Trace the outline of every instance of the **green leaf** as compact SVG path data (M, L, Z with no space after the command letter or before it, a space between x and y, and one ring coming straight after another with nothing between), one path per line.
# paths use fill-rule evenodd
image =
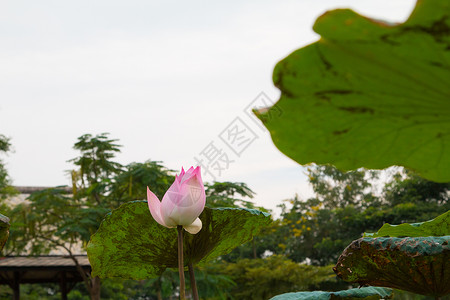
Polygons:
M0 251L2 250L5 244L8 239L9 235L9 229L10 227L9 218L1 214L0 215Z
M393 290L379 287L365 287L361 288L357 288L335 292L326 292L322 291L304 292L288 293L276 296L270 299L273 300L317 300L340 299L368 299L372 300L379 299L388 299L392 298L392 291Z
M159 276L167 268L177 268L177 231L160 225L152 218L146 201L134 201L122 205L111 213L106 216L97 232L93 235L87 247L87 251L92 270L92 275L102 277L116 277L140 280ZM203 223L202 230L195 235L184 232L184 261L186 266L190 263L204 263L229 252L236 247L252 239L253 235L257 233L261 227L267 225L271 222L270 215L253 209L233 208L219 208L215 209L205 208L200 217Z
M274 143L285 154L301 164L315 163L322 164L332 164L343 170L351 170L359 168L380 169L393 165L401 165L416 171L429 180L440 182L450 182L450 2L446 0L423 0L418 2L410 18L402 25L393 25L365 18L348 9L330 11L318 18L313 29L322 36L320 40L294 52L275 66L273 78L274 83L281 91L281 99L271 108L254 111L270 132Z
M415 237L438 236L443 236L450 235L450 211L449 211L429 221L418 223L413 223L411 224L405 223L398 225L391 225L387 223L382 226L376 233L364 233L364 237Z
M363 238L353 241L340 256L336 265L333 269L339 277L348 282L356 282L362 285L380 286L401 289L415 293L437 297L443 296L450 293L450 269L448 265L450 258L450 235L441 237L373 238Z

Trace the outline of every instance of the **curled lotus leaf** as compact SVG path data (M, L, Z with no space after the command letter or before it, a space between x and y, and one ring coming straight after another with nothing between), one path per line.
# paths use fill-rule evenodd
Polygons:
M0 215L0 251L2 250L9 236L9 229L10 227L9 218L1 214Z
M361 300L364 299L368 300L387 299L392 299L393 293L391 289L379 287L364 287L362 288L357 288L346 290L334 292L317 291L307 292L301 292L287 293L276 296L270 299L273 300L322 300L345 299L349 300L352 299L357 299Z
M321 35L320 40L294 52L277 64L273 74L273 82L282 92L278 102L269 109L263 109L254 111L270 132L273 141L279 150L300 164L332 164L342 170L351 170L363 167L370 169L381 169L394 165L400 165L414 170L429 180L440 182L450 181L450 96L450 0L419 0L409 19L402 24L391 24L367 18L347 9L341 9L330 11L319 17L313 27L314 31Z
M391 225L387 223L382 226L376 233L364 233L364 237L402 237L400 236L409 237L439 236L445 236L450 235L450 211L447 212L439 216L434 219L428 221L417 223L405 223L398 225Z
M96 233L92 236L87 248L87 253L92 269L92 275L104 278L119 278L140 280L156 277L162 274L166 268L178 268L177 239L177 230L173 228L167 228L157 223L151 215L146 201L133 201L124 204L105 217ZM221 255L227 254L236 247L252 239L262 226L268 225L271 221L270 214L251 209L237 208L205 208L199 217L203 225L201 231L194 235L184 232L184 261L186 266L190 263L195 264L207 262Z
M354 241L344 250L333 269L337 275L347 282L358 283L362 285L380 286L400 289L419 294L440 297L450 293L450 270L448 266L450 259L450 235L440 237L414 237L398 238L394 237L362 238Z

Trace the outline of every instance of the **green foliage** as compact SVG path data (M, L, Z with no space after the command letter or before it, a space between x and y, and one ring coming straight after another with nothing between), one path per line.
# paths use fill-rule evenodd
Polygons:
M232 289L238 285L237 282L233 281L230 276L224 274L224 264L219 262L220 263L213 263L198 267L195 272L195 278L197 283L198 291L200 299L216 300L221 299L233 299L231 292Z
M177 238L176 230L167 228L158 224L151 215L146 201L134 201L122 205L107 216L96 233L92 236L87 249L94 276L105 277L117 277L135 279L144 279L159 276L167 268L177 268ZM185 234L184 245L184 258L185 264L191 263L195 264L208 261L229 252L234 248L251 239L253 235L257 233L261 227L270 223L270 215L259 211L241 208L231 208L213 209L205 208L200 217L203 223L202 230L195 235Z
M147 161L143 163L138 163L134 162L124 167L124 170L115 176L110 188L109 202L113 204L112 207L116 208L123 203L135 200L147 199L146 191L148 186L152 191L153 193L161 199L174 180L173 171L166 168L157 161Z
M427 180L410 171L406 171L404 174L400 173L395 174L392 181L386 184L384 188L384 194L385 202L391 203L393 206L405 203L413 203L417 205L425 204L446 205L449 201L450 195L448 192L450 189L450 182L444 183L439 183Z
M330 266L324 267L317 267L304 264L298 264L282 256L275 255L264 259L243 259L239 260L235 263L227 263L222 266L222 273L228 276L238 284L231 289L230 293L233 298L238 299L249 299L254 300L263 299L267 299L278 294L292 291L307 290L316 287L320 283L326 281L335 282L335 276L331 270Z
M108 138L108 133L103 133L93 137L91 134L86 134L78 138L78 142L74 144L74 149L80 151L80 156L68 161L79 167L79 171L71 171L75 197L82 197L87 196L93 200L99 205L102 201L102 196L106 193L113 177L122 171L122 165L112 160L120 150L121 145L116 144L117 140Z
M296 198L283 205L281 219L261 228L260 233L249 242L238 247L228 254L220 256L221 265L202 265L196 271L201 299L225 299L233 297L240 300L241 273L225 273L226 266L237 264L243 259L260 258L271 253L286 255L297 263L307 260L314 264L325 265L336 261L341 251L353 240L360 237L362 231L377 230L385 222L395 223L425 221L449 210L449 184L437 184L423 179L410 172L396 175L384 188L380 196L373 193L372 180L378 176L376 172L361 170L345 173L329 166L310 166L308 174L316 196L306 201ZM76 193L73 198L60 188L50 189L33 194L10 214L10 210L4 211L12 218L10 239L5 248L6 254L21 253L43 254L56 248L63 242L67 247L85 244L98 227L105 213L121 204L130 200L146 198L145 191L147 184L161 198L172 182L174 173L159 162L147 161L143 163L131 163L116 173L97 181L103 185L102 189L93 188L85 177L83 183L78 171L75 181ZM102 279L102 296L112 299L129 299L143 297L157 297L160 293L164 299L173 296L177 285L177 275L168 268L161 277L143 281ZM207 206L214 207L225 206L230 207L243 206L249 208L255 207L250 200L254 193L244 183L216 182L212 184L206 184ZM313 285L302 289L338 290L349 286L323 276ZM80 283L68 296L74 299L85 299L88 290ZM280 290L277 294L297 290ZM122 259L129 264L129 255ZM150 215L145 204L143 210ZM148 236L147 230L142 236ZM37 297L45 299L45 295Z
M96 231L101 220L108 210L99 206L87 206L83 199L70 197L65 190L58 188L50 188L31 194L27 199L28 201L17 205L11 212L14 221L12 225L11 235L11 239L6 248L11 254L19 254L23 253L34 254L46 254L56 248L65 247L72 248L72 246L87 243L91 235Z
M450 145L450 124L448 120L450 85L449 79L450 43L450 4L444 0L419 0L411 17L402 25L392 26L362 17L349 10L338 10L326 13L317 20L313 29L323 37L317 42L295 52L278 64L274 72L274 81L283 94L275 107L255 112L271 132L273 141L280 150L301 164L312 163L331 163L344 170L356 169L360 167L383 168L393 165L403 165L416 171L426 178L443 183L450 181L450 156L446 150ZM292 249L288 242L301 243L297 249L310 249L310 255L305 258L315 257L314 252L323 252L349 238L357 230L385 222L390 217L402 221L421 218L426 214L434 214L448 208L448 184L433 184L412 178L407 183L397 179L385 188L386 197L365 196L364 181L355 177L362 186L355 186L364 192L357 197L351 184L345 185L345 189L330 185L321 177L311 176L309 181L326 196L309 199L305 206L294 200L292 212L283 211L283 221L295 237L284 236L283 248ZM446 237L429 237L419 241L409 238L398 241L394 238L369 242L363 239L353 242L342 255L336 268L350 277L358 277L358 283L398 287L421 293L440 296L448 292L443 286L450 280L444 272L448 243ZM449 221L441 220L440 228L431 228L431 222L420 225L400 225L394 228L387 225L380 232L381 236L391 230L400 235L431 234L447 234ZM446 248L435 258L433 250ZM312 234L307 233L314 224L318 227ZM274 111L283 112L280 117L274 117ZM353 268L351 262L364 265ZM333 177L341 184L341 179L328 172ZM345 232L341 236L333 227ZM432 254L427 252L427 248L433 248ZM425 187L418 191L412 187ZM315 183L316 177L323 180Z
M311 166L308 171L309 178L316 193L315 197L304 201L296 197L281 205L282 211L280 223L266 239L271 244L266 246L271 252L285 255L294 261L301 262L308 258L312 264L324 265L336 262L340 254L349 243L361 237L362 232L369 231L376 231L385 223L421 222L437 217L450 209L448 184L439 184L439 194L430 188L435 183L422 179L418 180L416 175L410 172L396 174L391 181L386 183L385 187L378 196L373 192L372 178L376 178L372 172L361 170L344 173L329 166ZM406 199L403 195L409 195L411 200ZM351 193L347 192L350 185Z
M78 142L74 144L74 149L78 150L82 153L80 157L69 160L81 169L82 180L92 184L96 183L102 179L107 178L116 173L121 169L121 165L110 160L114 158L116 153L120 152L120 145L116 144L117 139L108 139L108 133L103 133L94 137L90 134L86 134L78 138Z
M440 182L450 182L450 134L450 123L448 118L450 87L450 37L450 3L446 0L423 0L418 2L410 18L404 24L392 26L363 17L348 9L330 11L318 18L313 28L321 36L320 40L293 53L276 65L272 79L282 94L275 107L256 112L270 132L275 145L285 154L301 164L314 162L320 164L332 164L343 170L362 168L381 169L393 165L401 165L416 171L429 180ZM274 115L282 110L280 117Z
M349 299L347 300L355 299L353 300L360 299L372 300L381 299L391 299L393 295L392 289L388 289L379 287L364 287L335 292L322 292L324 291L305 292L289 293L276 296L270 299L273 300L318 300L341 299Z
M57 300L61 299L61 294L59 291L59 287L57 284L49 283L43 284L20 284L20 300L33 300L37 299L42 300ZM0 285L0 300L8 300L13 299L13 291L9 286L5 285ZM90 298L85 298L87 300ZM73 299L69 297L69 299Z
M6 168L4 166L2 161L0 159L0 200L6 198L7 194L9 194L8 191L8 189L10 182Z
M106 133L93 137L88 134L80 137L74 148L81 151L80 157L70 160L79 168L79 171L72 171L73 189L73 195L69 196L66 190L61 188L49 188L32 194L23 202L15 207L10 211L13 222L11 228L11 238L5 249L8 254L46 254L53 250L62 250L73 257L73 252L85 247L90 237L97 229L104 215L111 210L107 201L110 185L114 176L121 171L121 166L111 160L119 150L120 145L114 144L116 140L108 139ZM90 276L85 277L86 288L93 298L95 295L95 283Z
M231 252L227 255L221 256L221 260L229 262L234 262L240 259L249 258L260 258L264 257L268 253L276 253L277 246L279 243L279 237L277 233L280 228L280 224L279 220L275 220L267 226L262 227L259 233L255 236L253 238L251 242L250 241L236 248Z
M17 192L11 185L10 187L11 182L7 171L2 160L0 158L0 211L4 211L5 209L4 205L1 201L13 195L17 194ZM0 154L9 152L11 149L10 139L0 134Z
M440 237L414 237L398 238L392 237L382 238L361 238L351 243L340 256L334 270L343 280L350 282L357 282L362 285L370 285L396 288L420 294L440 297L450 293L450 270L447 265L450 258L450 235Z
M447 212L439 216L432 220L420 223L416 223L410 224L406 223L398 225L391 225L387 223L382 226L376 233L364 233L364 237L400 237L404 236L409 237L416 237L439 236L450 236L450 211Z
M10 224L9 222L9 218L1 214L0 215L0 250L1 252L5 244L8 239L9 233Z
M80 156L72 160L78 170L72 172L74 194L70 195L65 188L52 188L33 193L22 203L12 209L5 205L5 213L12 217L11 236L5 248L5 254L45 254L51 251L65 249L72 252L76 249L84 249L92 234L97 230L104 215L121 204L134 199L146 199L146 187L149 186L161 198L173 181L174 173L159 162L149 161L142 163L132 163L122 168L112 160L120 148L116 140L108 138L103 134L98 136L84 135L79 138L75 148L80 150ZM156 298L159 292L163 297L174 296L174 291L178 285L176 273L166 270L161 277L140 282L108 279L102 280L102 296L112 299L124 299L144 297L151 295ZM243 183L217 182L205 187L211 206L222 204L230 207L241 206L254 207L246 198L252 198L253 192ZM226 295L226 289L235 283L225 275L214 273L202 267L197 273L199 286L210 296L214 293ZM78 284L76 288L68 295L70 299L85 299L89 291L84 284ZM35 297L45 299L49 297L46 291L39 289L31 293L40 293ZM249 227L256 227L259 221L254 224L248 224ZM150 215L147 206L144 204L146 213ZM270 220L264 217L262 223Z
M6 152L10 151L11 145L9 141L11 140L0 133L0 152Z
M361 206L366 207L379 205L378 200L373 194L371 187L371 181L378 179L379 172L361 169L347 172L343 172L330 165L317 165L308 167L308 177L311 184L316 195L316 199L320 201L323 206L329 208L344 208L350 205L355 206Z
M271 211L262 207L257 206L249 199L253 199L255 194L245 183L239 182L216 182L212 183L205 183L206 195L206 206L211 208L230 207L234 208L243 207L251 209L257 209L264 212L271 213ZM231 262L236 260L236 259L261 257L266 250L269 250L270 245L266 242L263 236L267 236L268 227L274 226L271 223L271 225L263 227L258 235L253 237L252 241L237 247L230 253L221 257L221 259Z
M19 204L11 211L13 220L11 235L11 244L8 248L11 254L45 254L54 249L65 248L70 251L73 246L85 246L89 240L91 235L96 231L103 217L110 209L107 192L113 176L121 170L121 166L111 160L119 150L120 146L116 144L116 140L107 138L107 134L98 135L94 137L89 133L78 138L74 148L80 151L80 157L71 160L81 171L73 173L74 194L70 195L62 188L52 188L33 193L28 197L26 202Z
M236 182L214 182L213 184L205 183L206 201L206 206L211 208L224 207L245 207L250 209L255 208L253 203L241 198L253 198L255 193L244 183ZM236 196L241 197L236 199Z
M296 198L291 200L292 206L290 211L284 210L282 214L282 223L284 227L279 228L284 239L281 243L282 252L276 253L284 254L292 260L299 262L309 259L313 264L324 265L334 263L345 246L355 238L359 237L364 226L365 220L361 218L361 210L351 206L343 208L321 208L321 203L315 199L311 199L306 202Z

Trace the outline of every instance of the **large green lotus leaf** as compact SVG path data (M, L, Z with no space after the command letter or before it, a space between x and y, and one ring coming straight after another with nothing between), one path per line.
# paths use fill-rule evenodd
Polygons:
M178 268L177 239L177 230L167 228L158 224L151 216L146 201L134 201L122 205L104 218L98 230L92 237L87 247L87 252L92 269L92 275L104 278L120 277L126 279L146 279L159 276L167 268ZM256 210L240 208L205 208L200 217L203 225L201 231L194 235L184 232L184 261L186 266L190 263L203 263L230 252L234 248L252 239L262 226L268 225L271 221L270 215Z
M400 165L415 170L427 179L439 182L450 182L450 0L419 0L410 18L401 25L393 25L365 18L348 9L335 10L326 13L317 19L313 29L322 36L319 41L295 51L276 65L273 77L274 83L281 91L281 99L271 108L254 111L270 132L274 143L283 153L301 164L315 163L322 164L332 164L345 171L359 168L380 169L393 165Z
M326 292L322 291L304 292L288 293L279 295L270 299L273 300L318 300L341 299L345 299L349 300L354 299L365 299L369 300L384 299L391 299L393 294L391 289L384 288L378 287L364 287L362 288L357 288L335 292Z
M333 269L339 277L348 282L356 282L362 285L380 286L400 289L419 294L440 297L450 293L450 270L449 266L450 256L450 236L436 237L378 238L363 238L353 241L342 253Z
M424 222L418 223L414 223L410 224L406 223L398 225L391 225L387 223L382 226L376 233L364 233L364 237L415 237L438 236L443 236L450 235L450 211L447 212L439 216L432 220Z
M0 251L2 250L9 236L9 229L10 227L9 218L1 214L0 215Z

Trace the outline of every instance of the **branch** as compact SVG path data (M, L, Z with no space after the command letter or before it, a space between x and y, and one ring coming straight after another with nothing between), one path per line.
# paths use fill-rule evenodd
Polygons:
M60 243L44 236L36 236L36 238L39 238L50 242L56 245L57 246L64 248L69 254L69 256L74 262L78 271L80 274L88 290L89 294L91 294L92 286L91 281L87 276L85 271L80 265L70 249L63 244Z

